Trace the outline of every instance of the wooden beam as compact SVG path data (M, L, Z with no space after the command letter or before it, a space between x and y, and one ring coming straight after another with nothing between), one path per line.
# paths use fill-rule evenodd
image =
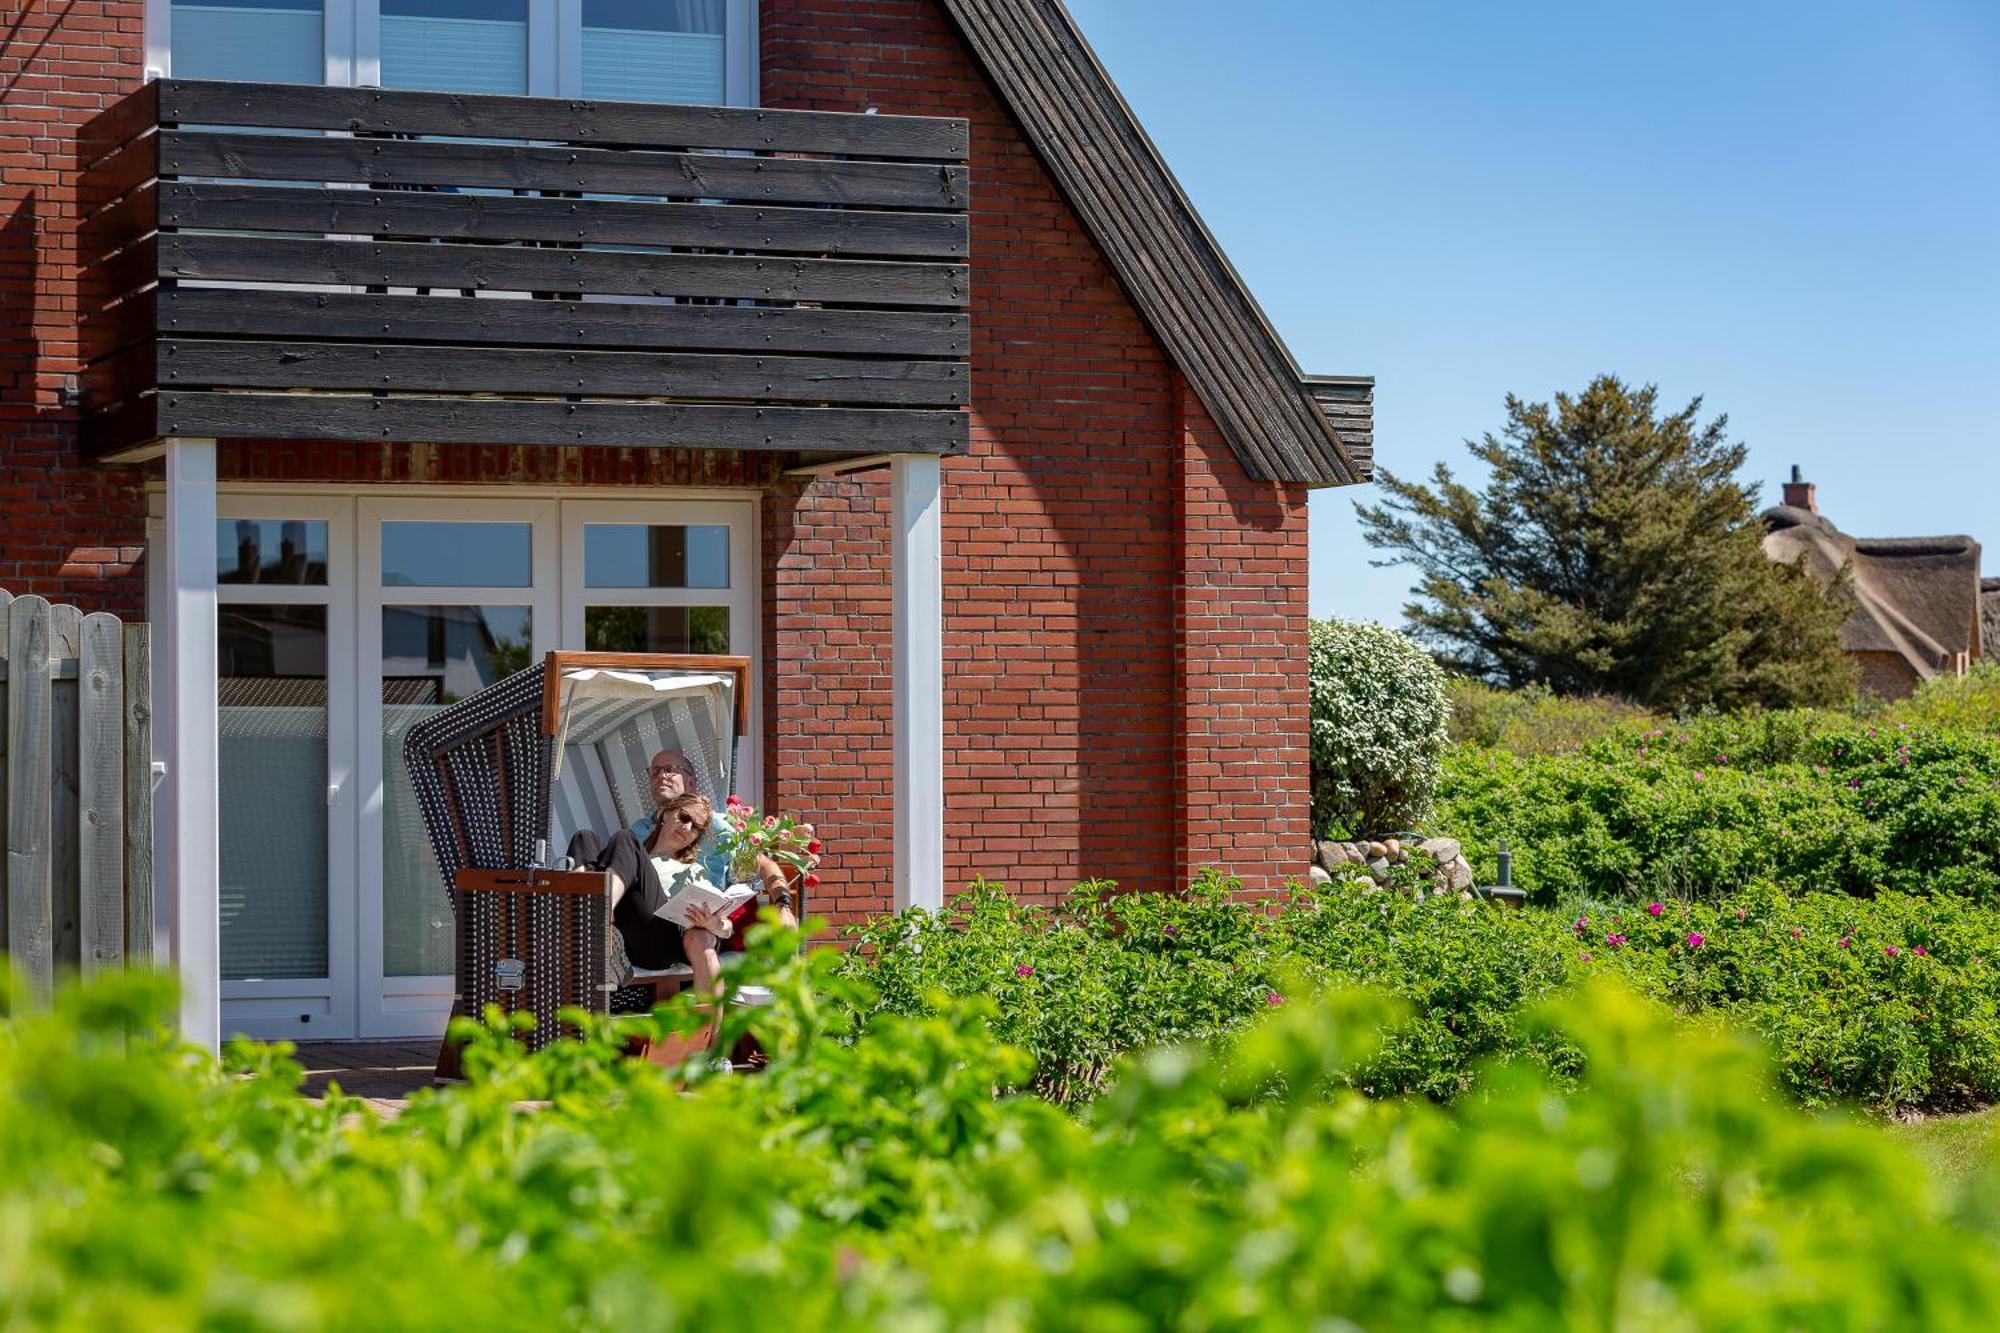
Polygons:
M828 255L962 259L969 251L967 218L962 214L488 195L422 191L368 190L250 185L231 182L171 181L158 185L157 223L169 227L414 237L445 240L534 241L610 245L686 246ZM150 228L139 206L155 198L150 187L131 198L133 216L120 230L104 227L124 242ZM86 223L85 234L102 247L104 239ZM126 211L123 204L102 217Z
M157 435L186 436L198 431L212 437L317 440L373 440L432 443L587 445L768 451L810 448L838 451L955 454L969 447L969 418L962 412L922 410L506 400L489 398L373 397L321 394L162 392L159 396Z
M501 137L633 147L682 147L961 161L969 151L969 125L963 118L875 115L392 90L167 79L159 83L158 119L167 123L477 137Z
M452 290L547 292L849 303L882 306L962 307L969 302L969 273L964 265L696 254L629 253L586 250L168 233L134 247L135 253L157 244L159 278L434 288ZM114 260L113 277L124 273Z
M87 401L92 392L92 377L103 371L111 384L94 392L112 394L141 380L152 382L153 351L158 350L157 383L168 388L206 387L617 396L711 400L770 400L886 406L959 406L968 400L969 369L959 361L895 361L849 358L647 353L169 339L144 345L85 371Z
M347 181L394 185L598 192L770 203L796 203L962 210L968 206L968 175L964 167L898 162L841 161L579 148L554 148L428 140L331 138L162 130L158 135L158 174L318 182ZM136 165L106 180L122 179L141 169ZM152 139L124 151L138 151Z
M319 340L348 338L406 342L707 351L766 352L965 358L971 351L970 319L962 312L839 310L532 300L490 300L462 297L183 288L140 295L129 313L85 317L86 336L106 344L141 327L181 336L202 334Z

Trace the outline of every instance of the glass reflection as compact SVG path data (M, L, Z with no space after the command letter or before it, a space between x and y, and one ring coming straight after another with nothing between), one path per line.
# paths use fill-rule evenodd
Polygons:
M381 525L382 583L391 587L465 587L526 588L532 581L532 524L520 523L387 522Z
M380 65L382 86L468 93L519 94L527 92L527 0L380 0Z
M643 607L597 606L585 609L586 650L597 652L727 655L730 650L730 613L727 607Z
M266 584L270 585L327 586L328 524L322 520L220 520L217 525L217 580L220 585Z
M597 589L640 588L729 588L729 528L725 525L620 525L594 524L585 526L585 586Z

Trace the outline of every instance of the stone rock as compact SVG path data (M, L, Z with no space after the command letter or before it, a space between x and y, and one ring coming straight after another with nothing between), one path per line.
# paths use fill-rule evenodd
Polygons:
M1460 841L1447 837L1433 837L1425 840L1419 844L1420 849L1431 854L1442 866L1460 858L1462 851Z
M1376 857L1370 859L1367 863L1367 869L1377 882L1386 882L1389 876L1390 865L1385 858Z
M1444 867L1449 887L1454 890L1468 891L1474 886L1474 874L1469 864L1462 859L1455 858Z
M1403 847L1397 839L1387 839L1383 843L1385 858L1392 863L1402 863L1406 859Z
M1317 844L1317 864L1330 872L1350 863L1354 860L1345 844L1334 841L1322 841Z
M1381 859L1387 859L1387 848L1384 843L1372 841L1366 844L1366 857L1371 862Z
M1309 867L1309 880L1313 887L1322 888L1330 886L1333 882L1333 877L1321 865L1314 864Z

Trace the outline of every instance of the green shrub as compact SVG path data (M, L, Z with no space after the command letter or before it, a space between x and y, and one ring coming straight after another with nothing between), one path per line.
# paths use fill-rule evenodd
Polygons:
M1314 830L1354 835L1411 828L1427 811L1437 779L1439 758L1447 739L1448 706L1443 673L1428 655L1403 635L1375 624L1331 620L1311 622L1309 633L1310 752Z
M1974 731L1989 734L2000 732L2000 663L1983 661L1975 663L1966 676L1942 676L1921 686L1913 696L1889 706L1881 716L1889 723L1906 723L1913 726Z
M1879 723L1872 726L1821 712L1779 712L1692 722L1599 741L1573 754L1523 757L1499 750L1459 746L1446 754L1433 825L1461 840L1481 877L1495 874L1493 852L1502 837L1513 849L1515 882L1549 900L1570 896L1718 896L1767 882L1789 891L1965 893L1990 902L2000 896L2000 737Z
M1183 895L1107 895L1087 884L1058 910L1020 904L983 882L942 915L882 919L859 928L839 974L867 984L881 1013L940 1015L968 996L993 999L996 1035L1033 1057L1017 1087L1072 1107L1098 1096L1121 1058L1131 1051L1233 1032L1273 1006L1273 998L1361 985L1396 997L1408 1007L1374 1054L1354 1067L1359 1086L1378 1097L1414 1093L1446 1101L1464 1093L1488 1060L1526 1061L1561 1079L1578 1068L1577 1051L1554 1028L1524 1034L1519 1015L1578 980L1607 972L1688 1014L1721 1016L1770 1038L1787 1086L1804 1105L1853 1100L1878 1109L1949 1109L2000 1099L2000 912L1953 899L1887 893L1873 900L1759 891L1717 903L1659 900L1585 902L1568 911L1514 910L1446 895L1422 900L1339 885L1272 903L1239 900L1234 881L1208 874Z
M1539 683L1520 689L1505 689L1459 675L1448 679L1450 711L1450 740L1455 744L1469 744L1503 749L1520 756L1568 752L1609 736L1646 729L1663 720L1638 705L1606 696L1562 697Z
M780 1003L757 1016L776 1058L762 1078L700 1076L686 1086L620 1054L613 1029L527 1057L490 1030L468 1052L473 1085L419 1096L401 1118L383 1123L346 1099L304 1102L284 1047L238 1049L232 1075L159 1036L165 993L121 978L63 994L56 1011L0 1021L0 1319L21 1329L332 1329L1171 1328L1985 1328L2000 1292L1990 1184L1946 1216L1916 1161L1873 1126L1800 1115L1770 1095L1768 1065L1740 1036L1673 1024L1659 1009L1604 985L1540 1014L1521 1030L1560 1029L1583 1075L1552 1084L1518 1064L1452 1107L1365 1100L1352 1092L1387 1015L1367 996L1289 997L1227 1043L1155 1049L1120 1068L1109 1093L1076 1118L1033 1098L994 1096L1020 1063L981 1023L990 1003L860 1021L823 955L770 972Z

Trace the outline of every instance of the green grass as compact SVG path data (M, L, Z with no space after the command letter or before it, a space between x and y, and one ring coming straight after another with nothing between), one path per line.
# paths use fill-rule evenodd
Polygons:
M1958 1115L1936 1115L1889 1125L1890 1133L1922 1159L1947 1199L1957 1199L1995 1161L1996 1133L2000 1133L2000 1106Z

